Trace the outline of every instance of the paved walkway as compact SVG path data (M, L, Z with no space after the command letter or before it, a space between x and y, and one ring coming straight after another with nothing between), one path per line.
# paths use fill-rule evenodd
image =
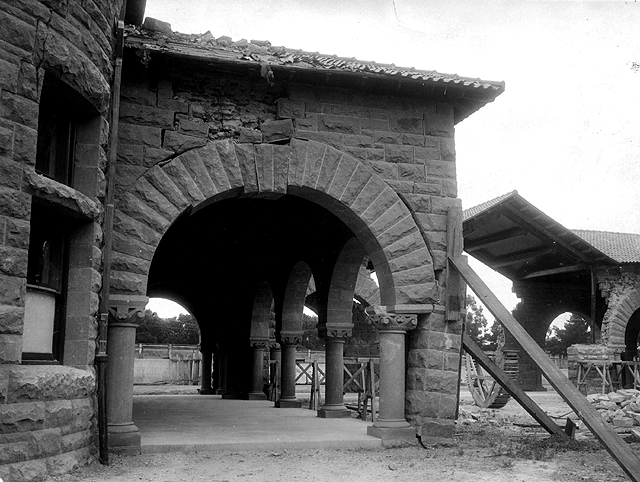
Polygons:
M218 395L145 395L134 397L133 418L142 435L142 453L181 452L223 450L280 450L290 448L374 448L380 446L380 439L366 435L367 427L372 423L354 419L319 419L315 412L305 408L297 409L275 409L271 401L222 400Z

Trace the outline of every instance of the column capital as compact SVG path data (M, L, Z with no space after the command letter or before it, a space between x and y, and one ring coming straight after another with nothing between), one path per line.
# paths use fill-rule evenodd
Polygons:
M136 317L140 318L144 317L145 308L149 300L149 298L145 296L131 295L119 295L109 294L109 313L111 316L111 322L120 323L135 323L134 318Z
M302 334L298 332L288 332L280 331L279 341L281 345L299 345L302 341Z
M270 343L268 339L258 338L250 338L250 344L252 348L257 349L264 349L269 347Z
M380 331L408 331L414 329L417 325L417 314L408 314L386 313L369 314L369 318L373 326Z

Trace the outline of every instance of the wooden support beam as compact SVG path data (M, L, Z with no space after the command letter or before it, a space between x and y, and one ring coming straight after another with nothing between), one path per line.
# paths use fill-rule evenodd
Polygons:
M581 271L589 271L589 266L582 264L561 267L531 272L524 276L518 279L523 280L541 277L559 274L563 274L576 272Z
M446 271L445 290L446 302L445 300L446 318L447 322L460 322L461 318L461 312L465 307L465 294L466 288L457 271L449 267ZM455 257L461 255L463 248L463 241L461 232L462 228L462 211L460 207L452 207L448 209L447 220L447 253L448 257Z
M512 238L523 235L526 236L526 231L520 227L516 227L488 236L464 242L464 250L468 253L487 248L493 245Z
M454 266L481 301L503 326L516 340L541 370L547 380L599 440L614 459L631 479L636 482L640 482L640 460L629 447L602 419L598 412L557 367L512 315L502 304L475 272L469 266L466 259L462 257L449 258L449 265Z
M464 350L477 361L515 400L546 430L551 434L564 436L566 435L562 428L557 425L514 381L484 353L476 343L469 337L468 333L464 332L462 341Z
M490 263L490 266L494 269L502 267L509 266L532 260L540 256L553 253L555 249L551 248L539 248L518 252L508 256L497 258L497 260Z

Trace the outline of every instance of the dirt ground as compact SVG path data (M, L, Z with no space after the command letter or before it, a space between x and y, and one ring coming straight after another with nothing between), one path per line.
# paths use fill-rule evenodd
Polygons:
M553 481L580 482L612 482L629 480L611 457L585 428L579 429L575 441L562 441L551 439L513 399L501 410L486 410L475 407L463 388L460 407L461 415L454 440L435 445L388 448L373 450L293 450L244 452L206 452L186 454L165 454L130 457L111 456L111 465L105 466L96 463L68 475L55 478L57 482L68 481L121 482L130 481L157 482L192 481L267 481L282 480L346 482L387 480L392 481L537 482ZM535 394L536 402L562 425L567 416L577 420L554 392ZM640 443L632 443L633 448L640 456ZM168 393L166 388L155 388L155 393ZM138 389L137 393L149 393L148 389Z

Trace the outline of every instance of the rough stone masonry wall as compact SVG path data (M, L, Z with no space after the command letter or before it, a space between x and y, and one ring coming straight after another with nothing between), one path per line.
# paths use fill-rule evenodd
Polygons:
M121 6L121 0L15 0L0 2L0 471L5 480L43 480L47 475L65 471L75 464L87 461L92 445L90 433L93 405L94 377L86 370L93 360L92 344L96 333L90 306L96 307L101 254L100 249L101 237L98 217L101 211L100 196L104 194L104 162L108 125L104 120L109 110L113 32L113 23ZM73 324L67 331L64 363L86 368L81 370L65 367L21 366L23 325L31 199L33 194L58 199L64 198L82 212L97 218L79 236L70 261L73 281L70 290ZM80 191L65 187L35 174L39 97L45 72L52 72L89 101L100 115L81 129L75 160Z
M246 79L207 73L204 68L184 67L172 73L168 66L162 66L166 77L151 81L144 71L131 75L123 86L117 184L119 193L125 192L149 168L190 149L202 146L209 140L229 138L241 142L260 143L295 137L322 142L353 156L369 166L401 196L421 230L431 255L439 290L433 297L443 300L446 253L446 215L449 207L460 207L456 185L453 109L451 104L426 100L328 87L299 84L269 88L266 82L252 83ZM419 335L412 336L408 367L411 399L408 403L408 414L414 421L418 415L453 418L454 412L448 408L457 388L460 326L444 326L442 312L431 315L432 323L422 322ZM138 258L145 258L147 264L134 266L131 258L114 253L114 269L127 272L146 271L153 255L143 243L122 249L123 253L135 248ZM115 237L116 247L128 240ZM434 411L430 405L436 398L438 410ZM432 330L434 334L431 342L425 341ZM132 66L128 65L129 72L136 72ZM424 379L426 369L430 378Z
M625 332L628 321L635 311L640 309L640 266L636 263L614 267L599 267L596 274L599 288L607 303L607 307L601 327L602 337L602 342L619 353L625 350Z

